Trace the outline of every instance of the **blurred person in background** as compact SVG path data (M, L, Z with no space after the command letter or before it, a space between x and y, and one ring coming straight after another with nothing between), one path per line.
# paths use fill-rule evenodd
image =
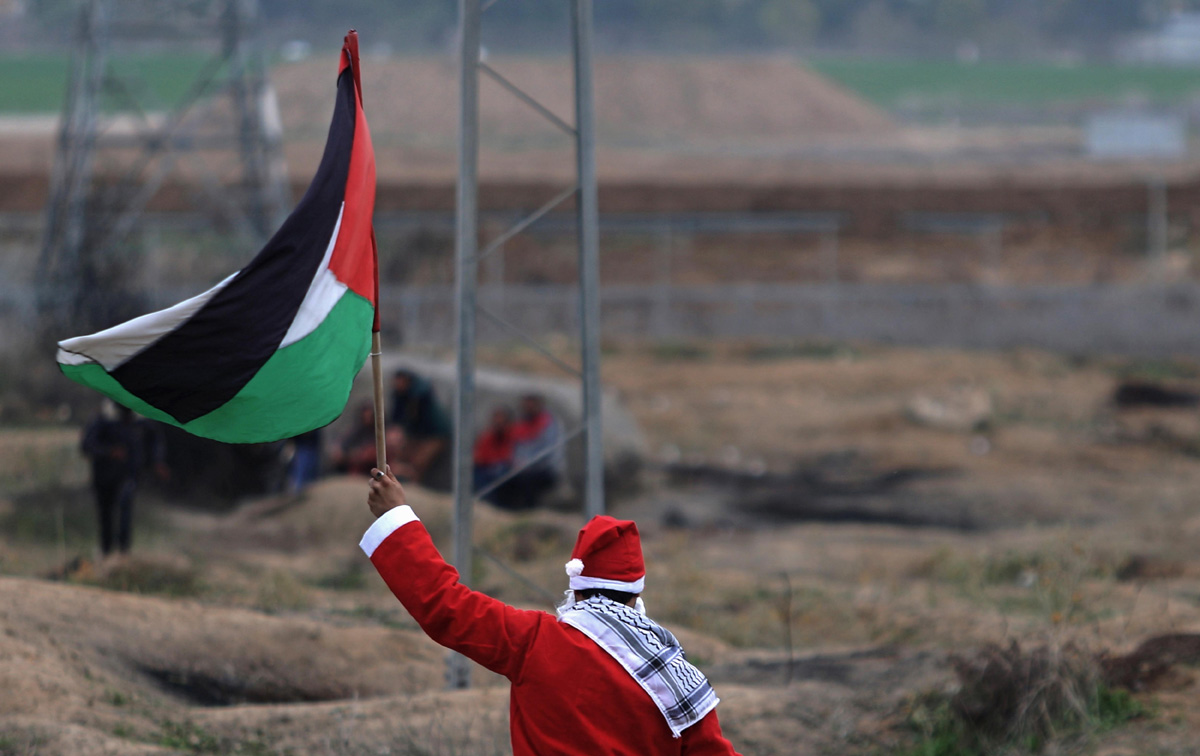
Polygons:
M338 445L331 450L331 459L335 470L348 474L364 474L376 464L376 448L374 409L372 402L364 402L358 406L357 422L342 438ZM388 456L392 457L396 449L393 438L387 438Z
M452 430L449 415L437 398L429 381L410 370L400 369L393 376L393 403L390 432L399 434L396 455L389 454L387 458L396 460L392 467L399 477L423 484L451 449Z
M292 453L287 466L287 492L291 495L298 495L320 476L321 467L322 429L318 428L290 439Z
M492 410L490 424L477 438L473 453L474 491L478 493L512 471L514 454L514 427L512 410L505 406L498 406ZM497 503L499 488L481 497L489 502Z
M502 505L508 509L530 509L539 505L543 497L561 482L565 468L565 455L562 443L563 433L558 419L546 408L544 397L539 394L527 394L521 398L519 418L513 429L514 444L513 469L519 471L503 486Z
M122 554L127 554L131 549L133 504L140 472L151 463L160 479L167 479L169 474L165 464L165 448L162 435L147 421L140 419L128 408L106 400L97 416L85 428L81 442L81 451L91 460L92 486L98 510L101 556L108 557L115 547Z

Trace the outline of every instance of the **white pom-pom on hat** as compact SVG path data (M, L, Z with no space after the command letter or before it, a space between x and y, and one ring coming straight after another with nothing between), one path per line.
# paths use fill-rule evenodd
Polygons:
M570 577L576 577L581 576L584 568L582 560L575 558L567 562L565 566L566 574Z

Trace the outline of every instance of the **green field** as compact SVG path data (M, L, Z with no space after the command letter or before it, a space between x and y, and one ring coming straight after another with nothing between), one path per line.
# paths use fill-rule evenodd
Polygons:
M0 57L0 113L14 114L58 112L63 105L69 70L69 58L61 56L22 56ZM110 62L111 68L121 76L122 80L136 82L136 90L132 92L141 107L152 110L170 107L181 100L210 59L206 56L190 54L125 57L115 58ZM127 109L127 105L110 95L109 107Z
M907 103L1001 104L1026 105L1095 101L1118 102L1132 95L1163 103L1182 100L1200 94L1200 70L1175 67L1101 65L1062 66L1042 63L989 63L967 64L943 61L897 61L816 59L808 62L815 70L887 109Z
M1160 104L1200 96L1200 70L1170 67L1101 65L1059 66L1042 63L982 63L971 65L945 61L909 61L818 59L807 62L819 72L889 110L903 105L988 104L1037 105L1091 101L1118 102L1134 95ZM68 75L68 59L64 56L0 57L0 113L49 113L61 109ZM150 109L166 107L180 100L209 59L201 55L124 57L113 60L112 65L123 74L134 73L141 86L136 99Z

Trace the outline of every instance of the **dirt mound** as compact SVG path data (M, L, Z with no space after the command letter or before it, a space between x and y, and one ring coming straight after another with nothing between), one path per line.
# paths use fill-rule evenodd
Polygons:
M788 58L629 58L598 59L595 68L597 128L601 143L631 145L714 141L799 140L814 136L860 136L892 133L894 126L883 112ZM364 93L377 149L400 143L414 147L452 148L456 128L458 87L456 70L450 59L417 58L398 60L369 60L364 66ZM285 128L291 135L323 139L327 126L330 90L327 60L315 59L274 69L271 77L278 91ZM503 148L543 147L550 140L567 145L559 129L532 111L485 74L481 79L480 107L484 141ZM573 122L572 79L567 59L497 58L487 64L539 100L565 122Z
M120 689L149 690L157 688L192 703L219 705L247 702L281 702L347 699L413 692L437 685L442 675L441 655L436 646L417 633L378 627L337 627L296 617L275 617L245 610L217 608L193 602L176 602L75 586L6 578L0 580L0 618L6 630L0 641L0 710L16 714L48 713L59 707L72 708L95 697L99 683Z
M210 521L215 527L214 535L223 545L237 548L264 547L288 553L327 549L357 554L357 543L374 520L366 505L367 483L365 478L338 475L326 478L309 487L301 497L274 497L258 500L240 508L226 518ZM408 501L420 515L423 523L439 544L449 543L453 524L453 500L450 495L434 492L415 485L406 485L405 490ZM476 503L474 520L476 533L489 533L517 519L514 515L497 510L489 505Z
M645 135L667 139L801 139L812 136L860 136L892 133L895 127L883 112L793 60L784 58L664 59L635 59L601 60L596 69L597 112L602 136Z
M478 673L474 690L443 691L443 652L417 631L333 625L328 618L276 617L243 610L31 580L0 578L0 734L16 751L49 754L115 753L310 753L314 754L421 753L503 754L508 752L507 688L499 678ZM770 743L823 743L829 734L812 731L789 711L835 698L848 706L851 691L807 686L791 690L721 682L727 731L764 747L750 752L780 754ZM711 658L741 657L724 644L685 630L681 635L693 653Z

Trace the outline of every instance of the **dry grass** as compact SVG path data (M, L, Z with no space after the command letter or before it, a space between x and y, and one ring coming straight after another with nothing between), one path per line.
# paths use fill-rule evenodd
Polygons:
M846 523L762 522L741 512L737 493L663 488L655 477L640 497L616 503L613 514L637 518L646 542L649 612L677 631L694 659L711 674L723 699L722 720L746 754L838 753L848 756L905 752L914 735L894 714L925 691L961 685L963 712L1011 700L1023 721L989 739L1059 736L1049 753L1085 753L1100 725L1083 648L1122 653L1149 636L1200 630L1200 565L1193 551L1200 524L1195 498L1200 461L1138 430L1172 418L1118 414L1107 400L1116 381L1130 371L1170 370L1173 381L1196 381L1180 367L1069 360L1039 353L978 354L856 346L715 344L610 347L604 366L608 386L620 392L656 448L670 444L703 461L739 466L759 457L778 472L843 458L848 449L873 470L898 465L950 468L955 473L921 485L921 496L955 496L993 506L997 528L975 531ZM0 636L0 685L34 707L0 734L45 754L154 749L167 721L194 725L182 735L249 752L506 754L504 682L480 672L469 696L440 691L442 651L426 641L355 548L368 522L362 481L334 478L317 484L301 502L259 501L223 516L164 508L156 530L139 543L145 563L86 581L109 590L0 579L12 596L0 618L17 636ZM522 577L477 556L473 584L510 602L541 609L566 586L562 567L580 521L573 513L503 514L483 505L476 510L476 542ZM198 670L212 678L265 676L257 688L347 697L336 702L205 708L181 702L96 651L101 640L124 657L152 648L156 668ZM1187 668L1159 696L1161 715L1104 732L1103 740L1131 743L1129 753L1191 754L1200 721ZM0 539L0 571L41 577L58 561L53 513L34 492L13 498L5 524L25 523L41 536L9 526ZM988 454L971 452L973 433L916 425L905 413L912 396L962 388L986 392L992 404ZM442 548L450 548L450 499L413 488L412 502ZM66 443L73 430L4 433L13 445ZM532 355L512 349L485 353L483 361L534 368ZM73 512L82 526L90 521L90 499L77 489ZM953 711L945 695L925 707L926 716ZM80 530L68 550L91 548L91 535ZM670 511L687 514L688 528L669 526ZM88 602L59 596L59 590L87 590ZM350 699L352 689L390 697ZM1017 681L997 688L998 670ZM946 658L961 655L958 678Z
M87 462L78 449L79 433L74 427L50 426L24 429L6 429L0 435L0 495L29 490L42 490L54 486L82 486L87 482L89 473Z
M995 753L1041 753L1051 747L1057 752L1073 753L1086 752L1098 736L1129 721L1150 716L1150 710L1125 692L1106 687L1096 656L1074 643L1044 645L1025 650L1014 640L1007 645L989 644L972 653L951 657L958 688L950 697L937 692L917 698L907 716L909 725L917 732L919 740L907 753L925 756L971 756Z

